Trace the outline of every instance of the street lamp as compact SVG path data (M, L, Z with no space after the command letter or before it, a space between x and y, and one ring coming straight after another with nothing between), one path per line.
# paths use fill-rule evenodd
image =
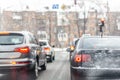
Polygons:
M86 28L86 6L84 1L83 0L81 4L79 4L77 2L77 0L74 0L75 5L77 5L78 4L78 5L80 8L83 7L83 34L87 33L85 32ZM78 25L78 29L79 31L79 27Z
M95 10L95 26L96 30L95 28L96 32L95 30L96 33L94 34L98 35L98 13L97 9L93 8L91 8Z
M84 13L83 11L84 17L84 23L83 30L83 34L87 33L85 32L86 28L86 12L85 8L86 10L85 2L83 2L84 6Z
M96 35L98 35L98 27L97 29L98 25L98 18L97 20L98 14L97 9L95 9L95 13L96 15L95 19L96 23L95 21L96 25L95 23L96 29Z
M1 7L0 10L0 31L4 30L3 29L2 22L2 16Z
M49 10L49 7L45 7L45 8L47 11L48 12L49 11L48 19L49 23L49 41L51 45L51 14Z
M86 27L86 23L85 16L86 16L85 9L85 5L84 8L84 23L83 30L83 34L85 34Z

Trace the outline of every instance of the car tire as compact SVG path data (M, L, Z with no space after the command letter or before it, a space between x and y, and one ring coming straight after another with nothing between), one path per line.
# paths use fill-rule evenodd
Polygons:
M55 56L53 56L53 60L55 60Z
M47 61L46 59L44 63L41 67L41 70L46 70L47 66Z
M35 65L34 66L30 71L30 73L34 76L35 80L38 76L38 65L37 61L35 61Z
M51 54L50 58L50 62L53 62L53 58Z
M71 65L70 66L70 77L71 79L69 80L73 80L72 77Z

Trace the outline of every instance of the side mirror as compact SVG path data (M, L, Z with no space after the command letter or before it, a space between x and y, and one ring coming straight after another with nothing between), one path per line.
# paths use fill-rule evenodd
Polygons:
M67 52L71 52L71 49L69 48L66 49Z
M76 46L71 45L73 46L70 46L71 51L74 51L75 47Z
M75 50L70 47L66 49L67 52L71 52Z

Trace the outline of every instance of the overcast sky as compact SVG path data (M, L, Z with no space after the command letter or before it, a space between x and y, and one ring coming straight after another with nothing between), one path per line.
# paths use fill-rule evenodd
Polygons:
M25 6L29 6L29 9L32 10L36 10L40 11L44 10L45 5L46 6L49 6L50 9L52 9L53 4L59 4L59 7L64 4L67 5L73 5L74 1L75 0L0 0L0 9L3 10L3 9L6 10L12 10L10 9L15 10L23 10L27 7ZM120 12L120 0L108 0L109 2L110 10L114 11L118 10L117 11L119 10ZM102 1L106 2L108 1L104 0ZM101 1L103 0L99 0Z

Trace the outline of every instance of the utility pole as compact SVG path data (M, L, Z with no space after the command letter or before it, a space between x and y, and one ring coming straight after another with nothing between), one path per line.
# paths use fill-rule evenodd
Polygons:
M79 23L78 13L76 12L77 19L76 23L77 22L78 33L78 37L80 37L80 30L78 22Z
M79 20L78 16L79 14L77 11L77 6L76 8L77 3L77 0L74 0L74 3L76 11L76 20L78 31L78 37L80 37L80 32L79 23L78 25L79 22L78 23Z
M109 5L107 0L107 26L109 34L110 36L110 24L109 21L110 23L109 18Z
M49 27L48 26L49 32L48 30L49 34L49 40L51 46L51 26L52 28L51 23L52 21L51 20L52 14L51 16L52 12L50 12L49 7L45 7L45 9L48 11L46 12L50 15L48 15Z
M85 20L86 16L85 7L85 1L84 4L84 23L83 30L83 34L87 33L85 32L86 28L86 18Z
M50 37L49 40L51 45L51 12L48 13L50 13L49 18L49 33Z
M1 32L3 28L2 25L2 16L1 7L0 10L0 30Z
M84 7L84 12L83 13L84 17L84 21L83 24L84 22L83 29L83 34L85 34L86 26L86 21L85 16L86 18L85 6L85 2L83 3ZM77 23L78 31L78 35L80 38L80 29L78 23L78 19L77 17ZM75 8L77 4L77 0L74 0L74 2ZM78 18L78 16L77 11L76 14Z
M96 35L98 35L98 18L97 20L98 14L97 9L95 9L95 21L96 31Z

